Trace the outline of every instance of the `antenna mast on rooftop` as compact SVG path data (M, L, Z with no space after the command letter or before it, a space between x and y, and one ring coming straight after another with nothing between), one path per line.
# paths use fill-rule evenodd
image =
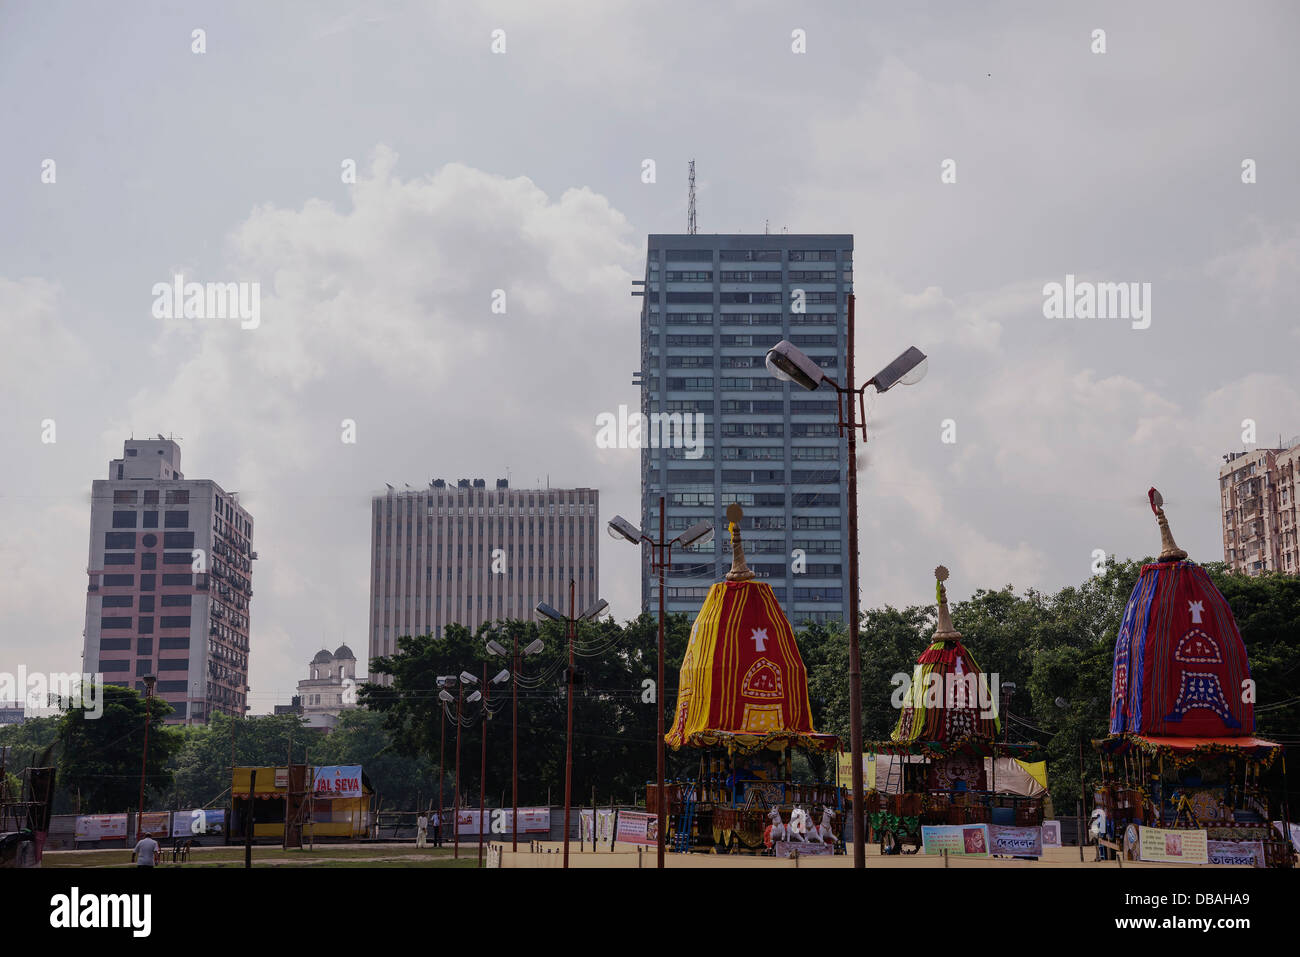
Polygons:
M688 182L689 186L688 195L688 216L687 233L694 236L697 232L695 190L695 159L689 160L689 167Z

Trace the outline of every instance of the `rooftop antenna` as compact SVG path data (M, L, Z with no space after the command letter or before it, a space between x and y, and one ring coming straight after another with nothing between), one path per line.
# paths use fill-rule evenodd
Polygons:
M689 167L688 182L689 186L688 193L688 216L687 233L694 236L697 232L695 189L695 159L689 160Z
M765 226L764 235L770 235L770 220L765 219Z

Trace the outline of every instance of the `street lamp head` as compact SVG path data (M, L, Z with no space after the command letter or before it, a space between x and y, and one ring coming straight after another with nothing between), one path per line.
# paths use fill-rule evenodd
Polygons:
M474 675L466 671L462 671L459 677L461 682L465 684L477 684L478 678Z
M493 684L501 684L509 680L510 676L510 673L508 669L503 669L491 679Z
M445 702L452 702L454 698L448 691L442 690L439 694L440 699Z
M561 621L565 620L565 616L548 604L544 602L539 602L536 606L535 611L540 614L552 620Z
M440 687L444 687L454 686L456 679L456 675L441 675L436 677L436 684Z
M916 346L911 346L872 378L868 383L874 386L878 394L885 392L897 384L911 385L920 381L928 371L928 358Z
M494 640L490 639L486 643L487 650L492 654L503 657L507 657L507 652L505 648Z
M581 614L580 620L589 621L593 620L608 608L608 603L605 599L600 599L590 608Z
M472 703L481 699L481 692L476 690L470 695L466 699L466 703Z
M676 541L685 547L708 544L713 539L714 527L710 522L702 521L686 529L682 534L677 537Z
M544 642L540 638L535 640L525 647L522 653L525 655L531 655L539 653L544 649Z
M607 523L607 530L610 536L616 540L624 539L634 544L639 544L641 539L641 533L638 528L622 517L617 515Z
M781 340L767 352L766 359L767 368L776 378L786 381L791 381L810 391L817 389L826 376L817 363L787 340Z
M1058 696L1055 700L1055 704L1058 708L1065 709L1069 709L1069 703L1067 699Z
M152 696L156 681L156 675L149 674L142 677L145 687L145 692L146 696Z

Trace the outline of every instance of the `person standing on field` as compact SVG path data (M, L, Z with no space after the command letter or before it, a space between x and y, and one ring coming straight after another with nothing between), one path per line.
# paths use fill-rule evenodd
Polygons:
M138 868L153 868L159 851L159 844L146 832L135 847L132 853L132 861L136 863Z
M421 811L417 819L417 835L416 844L417 848L425 848L427 845L427 832L429 820L425 812Z

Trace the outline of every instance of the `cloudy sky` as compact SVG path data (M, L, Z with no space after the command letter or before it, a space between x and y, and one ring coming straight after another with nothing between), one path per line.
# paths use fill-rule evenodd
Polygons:
M864 604L926 602L938 562L951 567L953 597L1004 584L1055 588L1087 577L1094 549L1139 558L1159 545L1145 490L1162 489L1177 540L1198 560L1222 559L1216 469L1252 418L1264 445L1300 433L1296 304L1300 295L1296 11L1292 4L957 4L607 2L313 3L10 3L0 6L0 444L0 669L80 670L91 485L130 436L179 435L185 473L238 491L257 521L250 679L254 714L287 700L319 646L366 648L369 497L385 486L466 477L600 487L603 516L638 513L639 452L596 448L596 414L637 403L638 306L630 285L643 275L646 233L685 231L687 160L697 159L700 232L853 232L860 372L870 373L911 343L932 356L927 379L872 401L872 434L861 483ZM154 318L152 287L178 273L195 282L260 282L262 323ZM1070 274L1087 281L1151 283L1151 321L1044 318L1043 287ZM621 619L639 604L636 551L605 541L600 586ZM340 442L342 419L357 421L356 445ZM956 443L941 442L943 420L956 420ZM505 314L491 311L494 289L507 291ZM55 420L57 441L41 442L44 419ZM955 161L956 183L941 182L944 160Z

